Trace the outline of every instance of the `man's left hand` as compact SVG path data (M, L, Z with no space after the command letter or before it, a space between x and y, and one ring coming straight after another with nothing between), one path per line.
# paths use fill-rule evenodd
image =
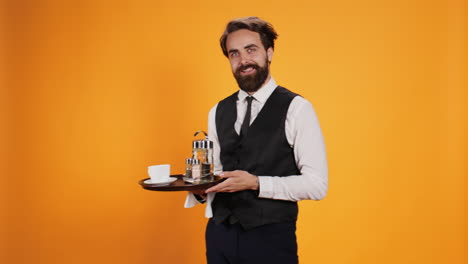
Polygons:
M227 179L221 183L210 188L206 190L206 193L215 192L235 192L245 190L258 190L259 186L258 181L258 177L249 173L245 171L235 170L237 171L231 171L223 172L220 176Z

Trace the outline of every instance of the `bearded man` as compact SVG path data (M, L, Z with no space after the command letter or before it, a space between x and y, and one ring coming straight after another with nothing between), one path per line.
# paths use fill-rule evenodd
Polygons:
M319 124L313 107L307 100L283 87L277 85L270 73L270 66L274 52L274 42L278 36L271 24L256 17L247 17L230 21L220 39L221 49L230 62L232 71L240 90L222 100L210 110L208 127L210 139L214 142L214 172L227 179L223 182L202 192L188 194L185 206L191 207L198 203L207 201L206 216L210 218L207 225L206 234L207 262L210 264L235 263L247 264L251 263L290 264L298 263L296 235L296 222L298 214L297 200L322 200L326 194L328 187L328 173L324 142Z

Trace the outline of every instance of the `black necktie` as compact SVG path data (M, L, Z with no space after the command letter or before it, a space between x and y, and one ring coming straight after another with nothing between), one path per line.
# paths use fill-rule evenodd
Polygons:
M240 135L242 136L246 134L250 125L251 114L251 110L252 102L254 98L251 96L247 96L246 99L248 103L246 112L243 123L242 123Z

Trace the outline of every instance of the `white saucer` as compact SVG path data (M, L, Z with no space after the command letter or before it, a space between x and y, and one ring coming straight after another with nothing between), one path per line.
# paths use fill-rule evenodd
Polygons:
M170 177L169 180L161 182L152 182L151 178L144 181L145 184L159 185L163 186L161 185L167 185L177 180L178 179L174 177Z

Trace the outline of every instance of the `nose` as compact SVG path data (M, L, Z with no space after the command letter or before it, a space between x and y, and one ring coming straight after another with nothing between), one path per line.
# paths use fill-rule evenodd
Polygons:
M250 58L249 54L245 53L240 53L240 64L243 65L249 64Z

